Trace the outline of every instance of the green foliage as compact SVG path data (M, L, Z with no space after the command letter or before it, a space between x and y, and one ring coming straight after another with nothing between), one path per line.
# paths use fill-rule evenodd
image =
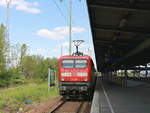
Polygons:
M35 80L31 82L34 82L41 83L46 80L47 80L48 73L48 69L49 67L54 69L57 70L58 70L58 59L54 58L50 59L51 58L44 59L44 58L40 56L36 56L34 55L32 56L25 56L22 61L21 68L20 66L16 67L13 67L8 70L4 70L1 72L0 73L0 87L3 87L15 84L19 84L30 83L26 80L29 79L35 79Z
M7 107L9 106L11 112L17 110L20 106L20 105L25 103L26 101L26 99L30 99L32 102L33 103L38 103L42 101L50 99L50 98L58 96L58 92L57 88L54 89L49 92L48 93L48 88L47 83L37 84L35 84L31 83L33 84L19 86L14 88L4 89L5 90L0 90L0 111L1 111L5 108L3 107Z
M50 59L51 58L44 59L44 57L38 56L32 55L34 56L25 56L23 59L22 65L23 69L23 75L25 75L25 77L33 79L34 78L36 78L47 79L48 73L48 69L49 67L54 69L57 70L58 70L58 59L54 58Z
M7 87L11 84L23 84L25 79L24 77L20 75L18 68L16 68L14 69L6 70L0 73L0 87L2 87L7 86Z
M5 55L6 53L6 46L5 33L5 28L3 24L1 24L0 27L0 72L1 72L5 69L6 61Z
M45 58L41 56L37 55L28 55L28 46L25 44L20 45L20 44L11 45L10 44L9 49L11 51L8 51L8 45L6 40L5 39L5 28L3 24L1 24L0 27L0 87L8 87L9 85L18 84L29 83L30 81L28 80L27 82L27 79L34 79L39 83L44 82L42 81L47 80L48 72L48 68L51 68L57 71L58 73L58 59L56 58ZM9 58L7 55L8 53L9 52ZM7 64L6 62L7 59Z
M4 71L0 73L0 87L8 86L10 83L11 77L11 73L7 71Z
M25 55L26 57L27 55L28 48L26 44L22 44L21 49L21 61L23 57L24 59Z
M0 88L4 88L9 87L6 89L0 89L0 113L1 113L3 108L5 107L5 108L9 106L10 111L17 110L20 106L20 105L24 103L26 97L30 97L34 103L37 102L41 102L39 101L45 100L51 97L57 96L58 93L56 89L50 93L46 92L48 88L47 83L42 84L47 80L48 74L48 68L52 68L58 72L58 59L56 58L45 58L41 56L37 55L29 55L28 52L28 46L25 44L21 44L23 45L17 44L8 46L8 44L5 37L5 27L1 23L0 28ZM9 58L8 56L9 53Z

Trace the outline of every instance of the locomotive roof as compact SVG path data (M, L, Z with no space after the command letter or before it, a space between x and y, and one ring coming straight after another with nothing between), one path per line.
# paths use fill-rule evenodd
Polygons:
M76 59L80 58L83 59L83 58L87 59L91 59L91 57L89 56L61 56L60 59Z

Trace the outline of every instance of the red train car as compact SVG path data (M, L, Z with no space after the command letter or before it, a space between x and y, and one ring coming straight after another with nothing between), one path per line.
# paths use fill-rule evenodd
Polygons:
M62 95L66 97L73 97L75 96L82 97L86 95L87 96L91 96L93 90L92 90L95 85L95 81L96 77L94 75L95 70L93 61L92 60L90 56L61 56L59 60L59 87L60 95Z

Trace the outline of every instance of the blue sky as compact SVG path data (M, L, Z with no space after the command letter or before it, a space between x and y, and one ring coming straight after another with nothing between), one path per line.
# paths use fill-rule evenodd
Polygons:
M60 2L60 0L12 0L11 7L10 12L11 10L10 17L10 42L14 44L18 43L22 44L24 43L28 45L30 50L30 54L38 54L47 57L59 57L61 52L60 53L60 48L62 44L63 46L63 55L66 55L68 52L68 19L64 19L69 17L68 16L68 11L67 9L69 0L63 0L63 2ZM85 40L85 43L81 46L81 51L84 51L87 55L88 51L89 47L93 58L94 54L92 42L92 38L90 28L88 15L86 3L86 0L72 0L73 4L72 9L73 9L72 14L73 26L72 30L73 34L72 38L74 40L78 39ZM0 0L0 23L4 23L5 25L6 15L5 0ZM63 17L59 10L56 6L54 2L56 2L61 10L64 16Z

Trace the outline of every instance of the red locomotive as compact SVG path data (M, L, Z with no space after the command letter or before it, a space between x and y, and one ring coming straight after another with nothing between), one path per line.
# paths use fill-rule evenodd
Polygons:
M89 96L91 96L93 90L92 90L95 85L95 78L94 74L95 70L93 62L90 56L61 56L59 60L59 87L60 95L62 95L68 98L69 97L73 97L75 96L82 97L86 95L86 97Z
M71 56L64 56L60 57L59 62L59 87L60 95L61 95L67 98L74 97L82 98L83 97L92 97L92 94L94 89L96 78L94 75L95 70L93 61L92 60L90 56L86 56L82 54L84 53L79 52L78 49L79 45L84 41L81 40L78 40L74 41L76 48L77 51Z

